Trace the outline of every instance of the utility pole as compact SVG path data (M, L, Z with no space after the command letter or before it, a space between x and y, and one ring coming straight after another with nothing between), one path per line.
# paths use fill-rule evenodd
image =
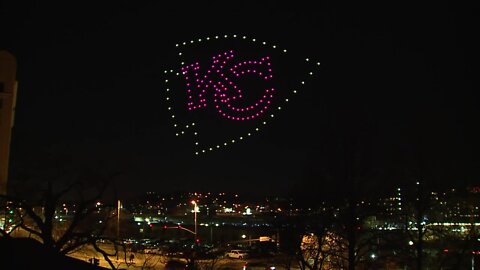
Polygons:
M7 195L7 186L10 148L11 136L11 130L13 126L16 98L17 87L16 74L16 66L17 66L15 57L7 51L2 50L0 53L0 195Z

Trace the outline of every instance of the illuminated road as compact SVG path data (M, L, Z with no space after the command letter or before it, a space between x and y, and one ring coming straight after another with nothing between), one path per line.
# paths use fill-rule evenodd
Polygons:
M146 269L165 270L165 264L170 258L165 256L154 254L145 254L138 252L133 253L135 257L131 264L128 258L132 252L127 252L127 257L123 251L120 251L118 260L116 256L111 256L110 258L112 262L117 269ZM85 261L87 261L92 258L96 258L99 259L99 265L103 267L110 268L110 266L100 253L96 252L93 248L94 247L86 246L69 256ZM222 258L215 261L215 269L224 270L241 270L247 261L235 259ZM99 246L108 253L113 254L114 250L112 246L102 245L104 246ZM213 260L205 260L197 262L211 263Z

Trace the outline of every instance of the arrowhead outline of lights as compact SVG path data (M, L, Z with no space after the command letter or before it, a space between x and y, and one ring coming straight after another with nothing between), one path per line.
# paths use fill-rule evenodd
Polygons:
M214 150L222 148L243 140L258 132L262 129L258 126L246 134L222 143L201 148L199 140L195 140L195 155L203 154ZM165 85L167 108L169 111L173 110L169 94L170 90L169 83L169 75L181 76L186 73L185 69L192 68L195 70L199 68L198 63L187 65L181 60L181 74L172 69L168 70L164 70L165 80ZM186 134L187 130L192 130L194 137L198 136L197 126L195 122L190 123L181 127L175 119L175 114L171 113L171 117L176 137ZM217 35L216 36L196 39L175 44L175 47L179 49L183 46L187 46L196 43L206 42L221 39L223 36ZM218 86L212 85L215 90L214 97L218 97L221 103L225 103L229 101L223 99L221 87L225 87L222 83L218 82ZM205 99L198 100L201 102L194 107L191 95L189 95L187 105L188 111L202 107L206 107ZM256 43L257 39L248 37L244 35L243 36L235 35L223 35L224 39L241 39ZM225 113L220 109L219 105L214 105L222 116L232 120L250 120L245 117L233 117ZM245 108L236 108L228 104L227 107L232 111L241 112L250 110L259 106L258 104ZM244 61L243 64L256 64L261 65L264 61L270 67L269 57L265 57L258 61ZM273 49L282 50L283 53L287 53L287 49L281 49L276 45L270 45L267 41L259 43L264 46L268 46ZM290 90L292 94L297 94L299 89L304 86L306 82L302 80L298 83L298 87ZM274 92L274 88L266 89L266 93L263 97L268 105L270 104L269 98L273 95L266 95L270 92ZM233 57L234 52L228 49L228 52L223 52L227 59ZM278 105L277 111L281 110L289 101L288 97L283 100L283 106ZM268 106L264 106L261 111L250 119L257 117L268 109ZM260 77L264 74L255 70L247 70L243 72L257 73ZM267 80L272 77L271 69L268 69L269 74L263 78ZM241 90L234 88L238 93L237 98L241 98ZM236 77L240 76L237 71L231 70ZM202 95L208 86L208 84L202 88ZM180 50L177 55L181 57L183 53ZM320 68L320 62L316 62L316 66ZM311 62L311 59L306 58L305 62ZM310 71L308 75L313 76L314 72ZM218 61L213 57L215 66ZM271 113L269 117L274 118L274 113ZM266 120L261 123L266 126ZM189 86L188 77L187 80L187 86ZM190 88L186 91L190 94ZM223 56L218 53L217 57ZM206 84L202 80L201 84ZM229 85L228 79L225 78ZM235 67L238 68L239 64Z

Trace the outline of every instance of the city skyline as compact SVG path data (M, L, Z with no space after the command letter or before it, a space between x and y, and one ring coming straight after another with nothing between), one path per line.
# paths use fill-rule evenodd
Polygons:
M204 190L265 194L302 194L312 199L319 195L348 196L344 188L352 181L364 183L368 193L422 179L433 186L476 186L479 182L478 134L479 98L474 82L476 51L472 10L444 1L433 5L355 4L348 6L325 2L318 8L312 4L285 4L268 1L254 4L251 0L230 6L219 2L179 4L129 1L91 5L39 3L3 3L1 24L7 26L0 47L9 51L17 58L18 95L10 158L10 185L26 178L56 177L60 174L74 175L89 172L112 175L120 194L140 194L146 191ZM190 145L175 136L165 100L164 71L176 65L176 43L210 36L235 34L250 37L286 48L293 59L311 58L321 63L318 73L260 134L228 148L196 157ZM283 79L286 84L296 82L298 78L292 75ZM290 71L296 68L285 65L284 70Z

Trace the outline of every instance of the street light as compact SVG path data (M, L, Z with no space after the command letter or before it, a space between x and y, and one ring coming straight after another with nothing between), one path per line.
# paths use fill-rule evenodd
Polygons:
M195 228L194 230L195 240L196 243L197 239L197 204L195 200L192 200L191 202L194 206L194 224Z
M117 233L116 237L117 235L117 240L119 240L120 230L120 218L121 204L120 200L117 200L117 232L115 233Z

